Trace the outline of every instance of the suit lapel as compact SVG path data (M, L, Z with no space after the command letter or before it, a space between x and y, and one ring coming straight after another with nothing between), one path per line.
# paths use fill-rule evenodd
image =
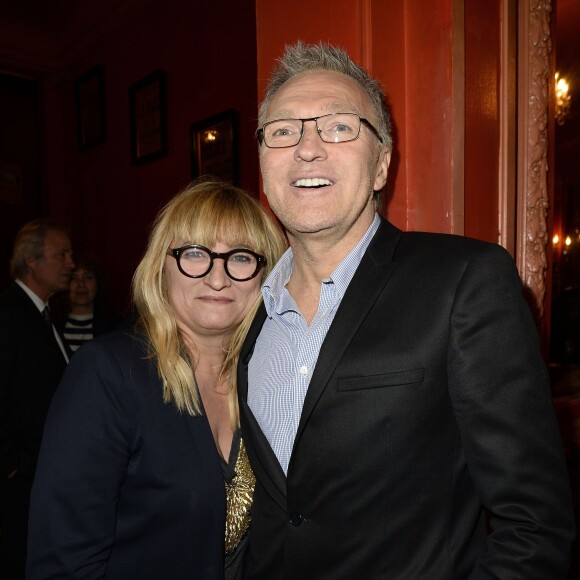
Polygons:
M64 334L64 326L62 330L55 325L54 327L58 335L67 354L69 361L70 359L74 353L70 347L68 341L65 339ZM59 344L59 351L61 350ZM62 355L62 350L61 353Z
M396 265L392 258L402 232L383 219L348 287L321 348L304 403L293 448L296 449L303 431L320 397L326 388L332 375L353 337L387 284Z
M242 434L246 442L246 446L251 458L255 460L253 464L254 469L258 470L258 465L255 465L255 461L259 461L259 465L268 475L269 482L266 478L261 478L261 482L268 490L270 494L284 510L286 503L286 477L274 452L247 403L248 387L248 365L258 336L266 318L266 310L262 303L255 317L241 351L238 367L238 378L237 382L240 416L243 426Z
M267 316L265 307L262 301L251 325L241 350L239 359L237 387L239 398L245 402L247 401L248 389L248 377L247 370L249 362L255 346L255 343Z

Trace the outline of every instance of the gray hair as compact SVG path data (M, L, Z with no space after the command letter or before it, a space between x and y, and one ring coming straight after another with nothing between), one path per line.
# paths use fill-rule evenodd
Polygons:
M10 265L11 274L14 279L21 278L27 274L29 270L27 260L32 259L41 259L44 255L44 243L48 232L52 230L61 231L68 235L65 229L58 225L51 218L40 218L27 222L18 232L15 240Z
M315 70L323 70L345 74L359 83L371 100L378 122L378 131L386 146L392 149L392 122L385 94L378 81L372 78L365 69L354 63L345 50L325 43L321 43L308 45L299 40L295 45L287 45L284 54L277 61L277 65L270 78L266 90L265 97L259 108L259 121L260 127L266 120L266 112L273 98L284 83L293 77L303 72Z

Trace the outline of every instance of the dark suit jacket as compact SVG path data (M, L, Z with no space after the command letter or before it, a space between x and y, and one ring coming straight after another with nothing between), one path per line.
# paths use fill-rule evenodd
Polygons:
M45 419L51 399L66 367L66 361L51 330L34 304L18 284L14 283L0 296L0 477L6 478L9 473L17 468L21 478L32 480Z
M220 460L206 416L192 417L163 402L163 393L155 362L147 357L147 347L137 336L114 332L88 342L73 357L54 398L48 416L32 493L29 528L27 579L70 578L121 580L157 580L163 578L174 580L219 580L223 578L225 513L225 489Z
M266 314L263 307L253 324L241 354L238 379L242 428L258 483L255 493L247 578L253 580L383 579L396 580L506 579L551 580L565 577L574 530L569 484L546 371L539 352L537 333L512 259L501 247L455 236L403 232L383 221L349 286L323 344L305 401L286 478L247 404L247 364ZM487 537L483 507L490 509L493 533Z

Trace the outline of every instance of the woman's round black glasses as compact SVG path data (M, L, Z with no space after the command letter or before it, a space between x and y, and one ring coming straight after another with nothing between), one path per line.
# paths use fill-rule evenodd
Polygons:
M178 268L183 275L192 278L200 278L206 275L211 271L215 259L224 259L224 269L229 278L236 281L246 281L255 277L266 263L266 258L248 249L236 248L224 253L215 252L204 246L198 245L188 245L178 248L169 248L167 254L173 256L176 260Z

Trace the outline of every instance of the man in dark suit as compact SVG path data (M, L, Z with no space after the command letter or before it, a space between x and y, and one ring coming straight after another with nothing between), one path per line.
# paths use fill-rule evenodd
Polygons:
M391 151L390 118L379 85L343 51L330 46L298 44L287 49L271 79L259 113L259 153L265 193L272 209L285 226L291 246L263 284L264 304L250 330L240 357L238 383L242 428L257 480L246 574L248 580L363 580L564 579L574 530L568 477L545 366L540 355L537 334L512 257L497 245L450 235L402 232L377 215L378 193L385 185Z
M46 414L52 397L68 362L68 356L62 341L50 320L47 301L54 293L68 289L73 264L71 245L68 234L50 220L38 219L23 226L16 236L11 263L11 273L14 281L0 297L0 526L1 530L0 551L0 577L5 580L23 578L24 572L28 507L32 482Z

